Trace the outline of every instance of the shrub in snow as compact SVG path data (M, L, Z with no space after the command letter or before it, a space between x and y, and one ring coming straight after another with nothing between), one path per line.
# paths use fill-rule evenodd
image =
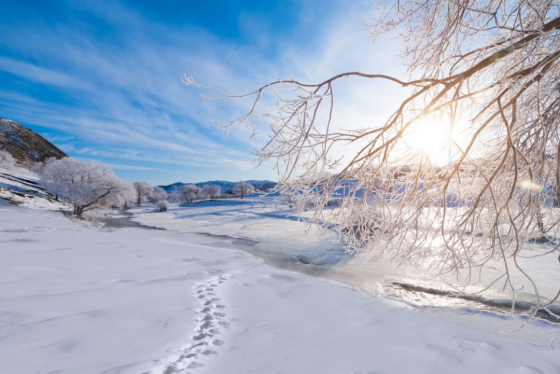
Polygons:
M243 199L245 195L249 195L254 193L256 191L255 190L254 186L243 181L241 181L235 185L233 189L233 194L240 196L242 200Z
M160 200L159 202L158 200L157 206L160 212L166 212L167 211L169 207L169 203L165 200Z
M0 151L0 167L7 168L5 169L10 169L15 166L15 160L11 155L11 154L6 151Z
M42 172L40 183L52 194L63 196L73 204L73 213L80 216L85 212L96 209L115 206L121 206L135 197L136 193L133 185L118 178L108 167L100 165L92 161L79 161L68 158L64 158L45 165Z
M151 185L149 183L145 182L135 182L134 185L135 190L136 188L137 200L137 206L141 206L142 200L145 198L151 198L153 193L153 189Z

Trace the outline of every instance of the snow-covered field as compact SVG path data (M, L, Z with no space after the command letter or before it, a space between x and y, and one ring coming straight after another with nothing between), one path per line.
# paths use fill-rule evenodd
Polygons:
M467 329L444 322L433 316L402 307L389 306L353 288L331 281L270 267L258 258L234 249L236 240L218 236L219 230L207 215L197 222L196 211L176 207L169 213L153 213L152 207L134 212L139 220L184 226L167 231L132 228L109 229L85 222L71 220L56 212L18 207L0 207L0 372L10 374L27 373L213 373L217 374L252 373L362 373L560 373L560 348L557 342L541 347ZM220 230L227 230L244 245L242 227L235 226L242 220L243 209L216 207L215 213L221 223ZM316 241L288 230L283 239L312 247ZM253 230L262 231L274 221L262 220ZM284 220L295 231L302 223Z

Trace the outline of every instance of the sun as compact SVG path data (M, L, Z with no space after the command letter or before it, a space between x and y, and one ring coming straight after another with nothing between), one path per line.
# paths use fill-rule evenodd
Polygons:
M407 147L419 156L423 158L428 159L431 163L441 167L449 164L456 157L457 153L453 151L453 143L457 136L456 132L452 130L451 124L444 121L422 119L412 124L404 133L403 140Z

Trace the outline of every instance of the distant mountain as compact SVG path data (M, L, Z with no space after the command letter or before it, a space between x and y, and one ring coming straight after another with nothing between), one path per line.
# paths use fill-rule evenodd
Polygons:
M222 193L226 193L229 191L231 191L237 182L233 182L221 180L214 180L216 181L211 181L196 183L194 183L196 186L201 188L206 185L217 185L221 187ZM252 184L256 189L263 190L267 190L275 187L277 183L267 180L249 180L245 183ZM169 192L182 186L189 183L178 182L173 184L163 186L159 186L168 192Z
M38 134L16 122L4 118L0 118L0 149L5 150L13 156L20 165L25 166L30 166L37 162L42 161L50 157L54 157L58 159L68 156L66 154L51 143Z

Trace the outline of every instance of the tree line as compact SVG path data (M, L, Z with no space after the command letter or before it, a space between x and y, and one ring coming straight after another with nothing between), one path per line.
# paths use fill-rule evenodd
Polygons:
M188 204L196 201L209 199L213 200L222 198L233 197L239 197L243 199L246 195L250 195L255 193L255 187L248 183L241 181L235 185L230 193L222 193L220 186L211 184L205 185L201 188L193 184L185 184L173 190L168 193L169 199L174 202L186 203Z
M36 163L31 170L39 175L41 186L58 201L62 198L73 205L73 213L78 216L82 216L86 212L103 208L129 207L133 205L140 206L146 201L156 204L159 210L166 211L169 206L169 202L189 204L200 200L213 200L228 197L238 197L242 198L255 192L254 186L242 181L235 185L231 194L222 194L221 187L217 185L206 185L200 188L193 184L186 184L168 193L162 188L143 181L133 183L122 180L108 167L92 161L82 161L69 158L58 159L50 158L42 162Z

